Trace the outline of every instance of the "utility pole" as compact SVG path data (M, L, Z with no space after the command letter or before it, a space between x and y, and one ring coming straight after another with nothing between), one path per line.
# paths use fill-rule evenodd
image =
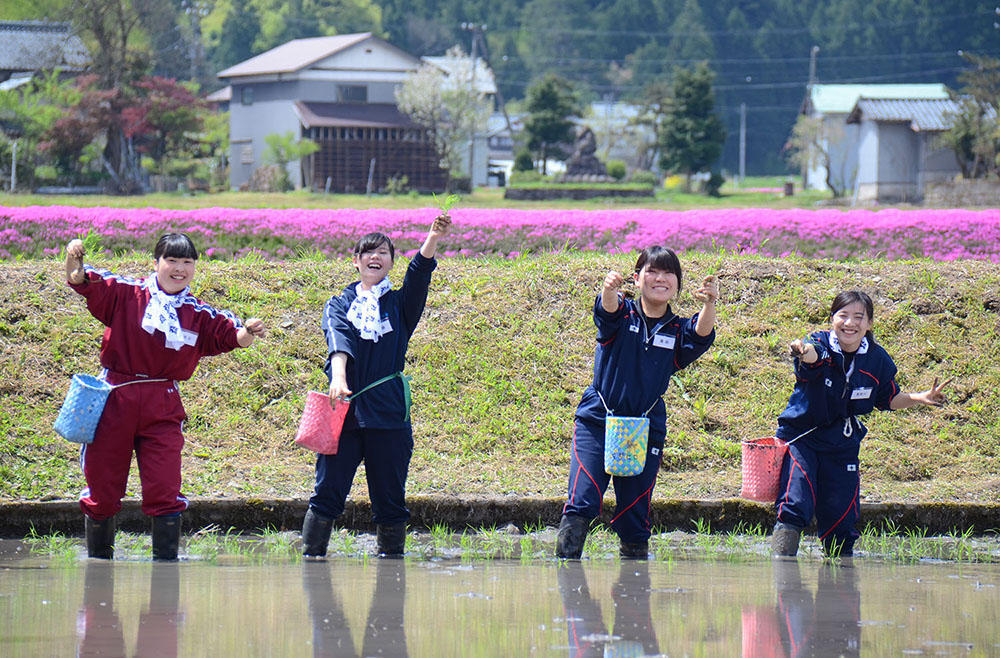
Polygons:
M18 140L14 139L12 142L12 161L11 168L10 191L13 195L16 189L17 180L16 176Z
M810 51L809 78L808 84L810 88L816 83L816 66L817 56L820 49L818 45L813 45Z
M740 107L740 125L739 148L739 182L741 186L745 178L746 144L746 113L747 107L745 102L741 102Z
M473 98L478 98L476 83L477 65L477 46L481 39L481 32L486 30L487 26L484 24L481 25L468 22L461 24L462 29L472 33L470 52L471 69L470 80L471 92ZM469 169L470 187L475 188L475 126L470 127L469 146Z

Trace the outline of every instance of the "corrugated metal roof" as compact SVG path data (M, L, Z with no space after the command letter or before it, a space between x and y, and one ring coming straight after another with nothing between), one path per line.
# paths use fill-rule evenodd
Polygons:
M68 23L57 23L41 21L0 21L0 70L13 71L34 71L58 68L77 70L84 68L89 64L90 58L87 50L81 39L72 33Z
M462 68L468 69L470 57L459 59L450 57L424 56L422 60L441 69L452 79L457 75L466 75ZM483 94L497 94L497 89L494 74L483 59L476 57L476 89Z
M916 132L938 132L948 130L954 122L949 115L957 113L960 109L960 105L951 99L878 99L860 98L847 118L847 123L857 123L864 119L881 122L902 122L909 123L912 130Z
M401 112L394 104L338 103L327 103L295 101L295 107L303 127L362 127L385 128L412 128L417 126L409 117Z
M949 99L949 94L944 84L817 84L812 86L808 100L810 107L805 109L827 114L832 113L849 113L860 98L877 99Z
M216 77L224 78L294 72L358 43L373 37L371 32L298 39L290 41L219 72Z

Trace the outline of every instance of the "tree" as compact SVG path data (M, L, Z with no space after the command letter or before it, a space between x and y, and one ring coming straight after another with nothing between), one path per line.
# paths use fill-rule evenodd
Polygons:
M149 156L162 174L166 174L167 156L190 155L202 126L201 112L208 108L189 88L173 80L154 76L138 81L135 86L143 93L133 104L123 109L122 114L124 135L136 145L137 150Z
M290 162L299 160L319 150L320 146L313 141L305 138L296 141L294 133L290 131L282 134L274 133L265 136L266 147L263 157L265 161L277 165L279 169L279 186L282 191L288 191L294 187L288 177L287 166Z
M396 100L399 108L432 136L442 169L448 171L450 180L461 169L463 158L463 149L468 146L470 135L485 131L492 105L484 94L473 87L471 59L458 47L447 50L445 68L450 74L435 66L425 65L409 76L396 91Z
M73 81L72 85L77 94L70 93L53 100L58 103L62 99L61 116L45 129L38 144L39 150L54 159L58 170L71 183L75 183L80 172L81 156L84 150L93 143L111 121L112 104L118 95L116 91L100 89L96 87L97 77L93 75L85 75Z
M841 176L835 176L832 155L846 137L841 121L825 123L822 117L814 117L802 114L798 117L785 148L789 162L805 172L817 166L823 167L825 171L825 182L828 189L832 192L834 197L842 197L846 191L847 172L840 172Z
M714 112L714 95L711 87L714 75L704 62L693 69L683 68L676 70L671 87L671 95L660 127L659 142L661 148L660 167L668 172L685 173L689 188L691 175L706 170L718 160L726 135L724 124Z
M256 7L247 0L233 0L233 4L223 20L221 27L217 35L218 40L210 51L210 57L217 70L227 68L252 57L255 53L254 44L261 31L260 19Z
M147 55L131 43L140 18L129 0L76 0L67 10L78 33L91 39L90 50L93 58L92 70L98 77L96 85L99 89L121 91L141 76L149 66ZM111 111L104 129L106 140L102 158L107 172L112 178L115 192L125 194L135 193L141 190L139 156L125 136L120 121L121 111L128 102L126 95L120 92L111 102Z
M1000 59L966 53L962 56L973 66L960 74L958 78L963 85L959 93L950 92L959 105L959 111L951 115L952 127L941 136L941 143L953 150L964 178L978 178L991 173L1000 174L1000 124L997 113L1000 103Z
M539 155L542 162L542 173L547 175L547 161L550 156L563 160L566 156L566 148L572 143L574 135L574 125L570 117L582 115L582 105L575 90L570 82L554 74L548 74L534 82L527 90L526 107L528 114L524 124L524 130L528 137L528 147Z

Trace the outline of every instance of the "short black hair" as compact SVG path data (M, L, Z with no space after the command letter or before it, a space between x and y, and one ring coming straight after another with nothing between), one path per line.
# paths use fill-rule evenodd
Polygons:
M185 233L169 233L161 236L155 246L153 252L154 260L158 260L162 257L171 258L189 258L194 260L198 260L198 251L191 239Z
M674 251L668 248L657 246L652 246L646 248L640 253L635 265L635 272L639 273L642 269L645 266L675 274L678 284L678 292L681 288L682 284L682 269L678 258Z
M390 257L394 262L394 246L390 238L386 235L380 232L372 232L361 237L356 244L353 252L355 256L359 256L364 253L375 250L383 244L387 244L390 252Z
M830 319L840 310L854 303L861 303L864 307L868 317L869 322L874 322L874 308L872 299L868 294L860 290L847 290L839 293L834 299L830 308ZM873 333L869 330L865 336L871 340L874 340Z

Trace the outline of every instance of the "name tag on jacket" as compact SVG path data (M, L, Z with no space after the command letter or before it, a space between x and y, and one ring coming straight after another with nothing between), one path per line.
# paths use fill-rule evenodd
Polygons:
M664 335L658 334L653 337L653 345L656 347L668 349L673 349L675 344L675 336L671 335Z
M182 336L184 344L191 346L196 346L199 334L196 332L184 329L182 329Z
M390 320L387 318L383 318L381 322L381 332L384 334L394 331L393 330Z
M871 387L866 387L864 388L857 388L852 390L851 396L851 400L866 399L870 398L873 390Z

